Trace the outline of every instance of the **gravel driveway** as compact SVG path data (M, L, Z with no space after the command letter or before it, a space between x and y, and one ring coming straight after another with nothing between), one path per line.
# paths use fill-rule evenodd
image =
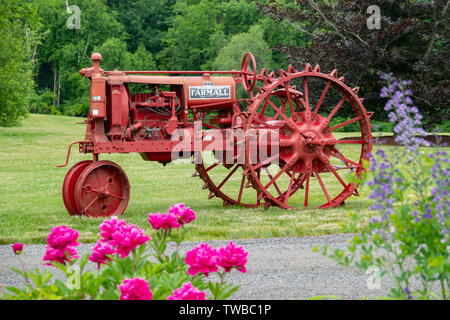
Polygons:
M346 299L360 299L366 297L373 298L387 294L388 283L381 281L381 289L369 289L366 284L368 276L356 269L339 266L332 260L316 252L311 252L314 246L328 245L332 248L342 248L346 246L346 240L352 238L353 235L345 234L326 235L328 236L237 240L233 241L236 245L241 245L249 252L247 267L247 273L243 274L234 270L227 279L241 287L239 291L233 295L232 299L264 299L275 300L298 299L306 299L319 295L334 295ZM20 265L10 246L3 244L0 248L0 283L4 286L22 286L22 280L16 273L10 270L11 267L20 269ZM27 269L44 268L42 261L45 245L24 245L24 252L21 256ZM185 252L196 246L199 242L185 242L180 251ZM95 244L84 244L77 247L80 253L89 252ZM210 241L209 244L214 247L219 247L228 243L228 241ZM90 264L95 270L95 264Z

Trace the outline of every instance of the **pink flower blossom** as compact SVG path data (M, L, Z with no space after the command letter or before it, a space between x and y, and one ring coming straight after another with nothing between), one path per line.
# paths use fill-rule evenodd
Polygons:
M92 249L92 253L89 258L89 260L98 264L99 269L101 264L105 264L108 262L106 261L111 261L111 259L108 255L114 255L117 251L112 247L110 243L106 243L101 241L102 240L98 240L96 246Z
M79 235L78 231L70 228L63 225L64 226L59 226L52 229L49 235L46 240L49 245L54 248L62 248L68 246L76 246L80 244L76 242Z
M166 230L170 230L172 229L179 228L180 226L177 216L173 214L170 213L166 214L156 213L154 214L149 214L148 216L148 220L151 225L153 229L158 230L162 228Z
M145 279L139 278L138 277L131 279L125 279L122 283L122 285L117 285L121 293L120 300L152 300L152 293L149 285Z
M79 234L77 230L74 230L65 226L59 226L52 229L46 240L48 244L46 247L46 251L43 260L46 261L51 261L46 265L51 265L51 262L60 262L58 263L64 264L68 261L79 257L75 248L73 248L79 245L76 241L78 238Z
M21 243L14 243L12 246L12 248L14 252L16 255L20 254L23 250L23 244Z
M122 227L126 225L126 224L125 220L119 220L116 216L112 216L110 220L104 220L104 222L103 223L99 225L100 230L100 234L103 242L107 242L111 240L112 240L112 234L117 231Z
M111 235L112 239L109 243L117 248L117 254L119 254L121 258L125 258L130 252L140 245L144 244L151 239L150 237L145 235L142 229L131 224L126 225L122 226Z
M181 225L189 223L195 220L196 219L196 215L194 211L189 207L184 207L186 206L182 203L178 204L175 204L170 207L168 211L168 213L170 213L174 214L178 217L178 221Z
M221 258L218 264L228 273L232 268L236 268L239 272L245 273L246 269L245 265L247 261L248 252L241 246L235 246L231 240L229 245L223 247L219 249L219 253Z
M209 272L215 272L219 270L217 265L220 259L219 253L217 249L211 248L207 243L203 243L198 246L192 250L187 252L186 255L185 262L190 266L188 270L188 275L194 276L200 272L207 276L208 276Z
M74 259L79 258L79 257L75 248L68 246L69 247L59 248L54 248L50 246L47 246L43 260L46 261L50 261L45 265L52 265L51 261L52 262L58 262L62 264L67 264L65 263L71 261ZM66 256L68 255L69 257Z
M205 300L205 292L199 290L193 286L191 282L188 282L183 284L181 288L179 289L174 290L173 295L167 297L167 300Z

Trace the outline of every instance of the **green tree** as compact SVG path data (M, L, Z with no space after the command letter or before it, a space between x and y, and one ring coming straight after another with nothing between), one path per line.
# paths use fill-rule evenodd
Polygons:
M254 55L257 65L258 70L260 70L264 67L268 70L273 69L273 64L272 53L268 45L264 39L264 31L261 26L255 25L250 28L248 32L241 33L233 36L228 44L222 48L220 52L212 64L214 68L222 70L240 70L242 59L246 52L250 52Z
M35 59L35 48L39 41L39 36L38 31L41 25L37 17L35 8L24 0L0 0L0 46L0 126L10 126L17 125L21 117L25 116L28 111L28 106L34 95L33 67L33 63Z
M62 111L68 106L79 103L83 98L77 95L89 96L89 88L85 81L79 82L77 78L81 78L78 73L79 69L91 65L90 56L95 47L102 45L105 41L112 37L121 39L125 37L122 26L117 20L117 14L110 9L103 0L72 0L70 4L79 6L81 12L80 29L69 29L66 22L75 12L68 12L66 2L58 0L34 0L34 4L38 7L38 13L45 25L46 35L45 39L38 48L37 53L39 64L37 82L40 89L52 89L55 97L54 103L56 108Z
M130 55L130 60L128 65L128 69L133 70L157 70L156 64L154 59L152 53L148 51L147 50L143 44L139 44L139 45L136 51L133 55Z
M277 23L284 23L301 33L309 35L311 39L307 46L280 44L281 49L290 59L292 64L298 69L304 68L307 63L320 65L322 71L329 72L334 69L339 69L339 76L345 77L346 82L361 88L360 95L364 97L366 109L375 112L372 120L386 120L388 115L383 102L379 95L381 87L378 72L391 72L401 79L411 79L410 89L414 92L414 101L422 111L427 130L432 130L435 125L439 127L448 127L450 112L448 105L450 98L449 82L450 64L450 56L448 12L450 2L446 0L400 0L396 1L382 0L339 1L323 0L318 1L302 0L291 1L283 0L260 0L258 5L265 14ZM381 12L379 29L373 24L376 20L375 10L369 14L371 5L377 5Z
M135 52L141 44L154 55L162 49L162 40L166 34L171 24L173 17L173 6L176 0L131 0L127 1L119 0L107 0L106 2L112 10L116 11L118 15L118 21L123 25L126 32L126 40L129 52Z
M219 12L219 6L220 4L218 0L200 0L198 3L184 0L178 0L173 9L177 14L173 21L173 25L168 31L164 39L165 47L159 56L160 60L165 67L169 69L192 70L198 70L202 64L206 63L207 57L205 48L209 48L209 38L214 32L214 28L217 22L216 18Z
M212 62L224 44L230 40L231 36L239 33L248 31L248 27L255 23L263 16L252 1L242 0L225 1L213 0L178 0L173 8L176 16L164 39L165 48L161 52L158 57L162 64L168 69L195 70L211 68Z
M102 69L107 70L120 69L124 70L130 62L130 54L127 50L126 42L117 38L110 38L104 42L101 46L95 48L94 52L99 52L102 56L101 65Z

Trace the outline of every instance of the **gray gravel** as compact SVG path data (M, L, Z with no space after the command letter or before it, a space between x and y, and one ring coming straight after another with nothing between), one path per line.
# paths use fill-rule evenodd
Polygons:
M332 260L323 256L318 252L311 252L314 246L328 245L332 248L345 248L346 240L353 237L349 234L336 234L327 236L307 237L234 240L234 244L243 246L249 252L247 266L247 273L243 274L234 270L230 272L228 280L240 286L240 290L231 297L236 300L245 299L251 300L256 299L282 300L291 299L306 299L320 295L332 295L347 299L373 298L386 295L389 284L386 279L381 279L381 289L369 289L367 285L368 276L356 269L340 266ZM0 283L4 286L23 286L22 278L9 268L21 268L19 261L13 252L10 245L1 245L0 250ZM40 268L38 269L51 268L43 266L42 258L45 250L45 245L25 245L24 252L21 256L27 269ZM195 247L200 242L185 242L180 251L185 252ZM77 247L79 253L89 252L95 244L84 244ZM225 245L229 241L209 241L210 246L217 247ZM95 269L96 265L90 263L91 267Z

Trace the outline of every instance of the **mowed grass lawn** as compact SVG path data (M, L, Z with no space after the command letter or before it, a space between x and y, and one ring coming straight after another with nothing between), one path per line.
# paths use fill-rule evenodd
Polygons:
M113 155L101 155L101 159L107 159L118 163L128 175L131 187L131 195L129 205L122 218L129 222L140 226L149 234L151 228L147 221L148 212L165 212L171 204L182 202L191 207L197 213L197 220L188 226L187 240L238 239L247 238L311 236L342 232L340 224L346 224L352 211L368 211L367 191L365 187L359 197L352 197L346 201L346 206L328 210L302 208L303 192L299 192L296 210L283 210L275 207L252 209L228 206L224 208L221 199L215 198L208 200L209 191L202 190L203 180L191 177L195 166L191 164L169 164L165 167L158 163L143 161L139 154L115 154ZM83 139L85 126L74 124L84 119L71 117L31 114L20 127L0 129L0 244L8 244L17 241L28 243L43 243L52 227L60 225L66 225L80 231L80 240L84 242L94 242L98 237L98 226L102 219L69 216L63 203L61 192L64 176L71 166L81 160L91 159L91 155L80 154L74 146L68 167L58 169L56 165L64 163L68 144L73 141ZM310 201L318 205L323 203L323 192L319 189L313 189L310 195ZM333 189L339 187L339 182L328 175L323 179L329 192L333 195ZM240 178L236 178L228 188L239 190ZM355 155L359 158L359 146L348 146ZM337 133L336 138L352 135L348 133Z

